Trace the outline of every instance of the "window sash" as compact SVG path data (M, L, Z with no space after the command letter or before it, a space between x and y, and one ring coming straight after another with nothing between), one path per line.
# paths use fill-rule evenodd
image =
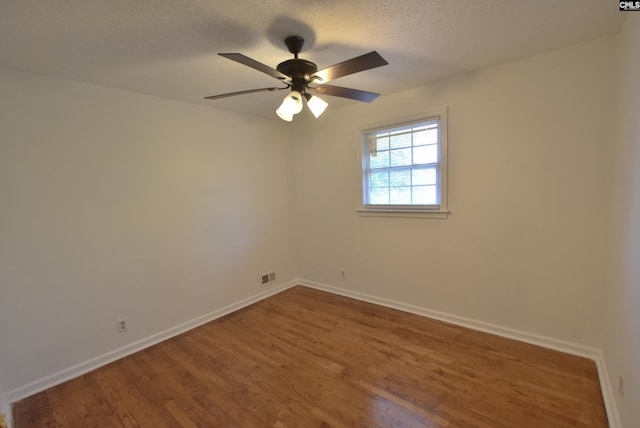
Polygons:
M365 132L363 159L363 168L364 206L370 208L420 210L439 210L442 202L442 134L440 117L426 119L390 128L381 128ZM435 161L416 163L416 148L423 148L432 145L436 145ZM414 171L435 171L435 178L432 184L414 184ZM372 182L372 174L379 174L386 172L389 178L384 186L374 186ZM414 197L414 192L418 193L433 190L432 195L426 199L435 199L434 203L413 203L419 201L419 197ZM391 173L408 172L408 182L391 183L391 175ZM416 134L435 130L435 144L425 139L416 141ZM401 156L409 153L409 162L399 165L392 166L392 152L405 151L398 155L401 162L407 161ZM372 158L376 158L385 153L389 156L386 162L378 162L378 165L372 167ZM398 142L398 137L410 135L409 142ZM392 139L396 139L397 147L392 147ZM380 141L384 141L384 148L380 151ZM386 190L386 202L383 204L384 194ZM391 195L395 189L395 197ZM425 189L430 186L434 189Z

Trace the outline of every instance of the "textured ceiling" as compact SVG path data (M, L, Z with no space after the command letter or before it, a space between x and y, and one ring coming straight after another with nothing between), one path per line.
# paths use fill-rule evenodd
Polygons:
M300 57L313 61L320 69L373 50L378 51L390 65L335 80L332 84L388 94L419 86L441 78L535 54L566 45L616 32L620 27L623 14L618 11L617 2L601 0L344 0L268 0L0 0L0 65L48 74L110 87L273 118L284 93L259 93L212 101L201 99L208 95L278 85L277 80L215 54L219 52L239 52L272 67L291 57L282 41L287 35L300 34L307 41ZM358 102L332 97L325 97L332 109Z

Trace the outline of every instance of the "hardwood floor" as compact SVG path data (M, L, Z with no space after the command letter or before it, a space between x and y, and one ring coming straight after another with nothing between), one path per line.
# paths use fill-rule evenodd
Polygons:
M298 286L244 309L29 398L13 405L15 427L274 427L607 427L607 422L595 364L589 360L311 289Z

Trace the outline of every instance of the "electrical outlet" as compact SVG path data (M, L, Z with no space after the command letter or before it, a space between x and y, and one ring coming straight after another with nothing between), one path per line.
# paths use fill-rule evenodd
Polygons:
M119 319L117 322L117 329L118 333L122 333L127 331L128 329L128 327L126 319Z
M345 279L346 277L345 271L343 268L340 272L341 279Z
M621 373L619 376L619 383L618 387L619 393L621 398L624 398L624 378Z
M261 284L264 285L268 283L269 281L269 274L266 274L261 276Z

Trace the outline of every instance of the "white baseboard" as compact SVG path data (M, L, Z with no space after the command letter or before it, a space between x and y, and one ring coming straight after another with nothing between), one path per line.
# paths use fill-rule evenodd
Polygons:
M611 384L606 367L604 356L601 350L570 342L555 339L493 324L432 310L396 301L338 287L306 280L299 280L301 285L359 300L446 322L468 328L527 343L590 359L596 363L604 402L610 428L622 428L615 403Z
M606 361L604 354L601 350L598 350L598 354L595 360L598 370L599 378L602 391L603 399L607 413L610 428L622 428L620 417L615 400L613 384L609 376L609 372L607 368Z
M276 286L252 296L171 328L135 342L55 373L21 387L12 390L4 394L1 401L6 404L7 418L11 418L10 404L35 394L96 369L117 360L161 342L216 319L238 310L297 285L299 281L290 281L290 282Z

